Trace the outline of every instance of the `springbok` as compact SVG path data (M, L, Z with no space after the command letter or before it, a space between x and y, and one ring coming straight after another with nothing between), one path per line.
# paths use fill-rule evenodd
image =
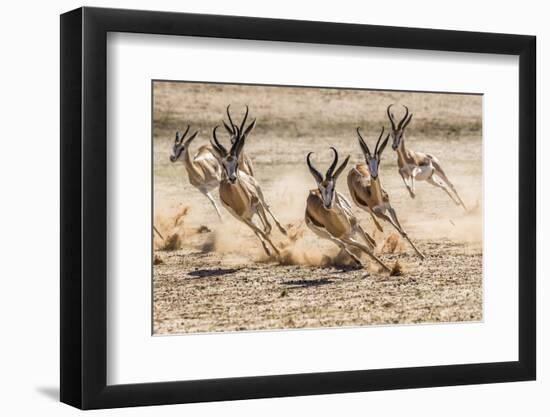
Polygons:
M224 120L222 121L231 138L231 144L234 144L237 139L242 131L245 125L249 110L248 106L246 106L246 111L240 127L233 123L230 113L230 105L228 105L226 109L226 113L229 121L229 125ZM254 177L254 171L252 161L248 156L243 150L240 155L239 164L239 169L249 175Z
M221 169L217 159L213 153L212 147L208 145L201 146L193 157L191 156L190 147L191 142L195 139L200 131L195 131L190 137L185 139L191 127L188 125L182 136L179 131L176 134L175 140L170 157L170 161L174 164L183 154L183 163L189 178L189 182L210 200L219 218L221 219L221 214L217 204L211 194L212 190L218 187L221 177Z
M310 189L306 204L305 219L306 225L319 237L330 240L351 257L358 266L362 266L360 259L350 251L350 247L359 249L368 255L386 270L391 271L373 252L376 243L363 229L354 215L350 204L343 195L335 191L336 181L346 166L350 157L348 156L340 166L336 169L338 162L338 154L335 148L331 147L334 154L334 158L324 177L312 164L310 159L313 152L308 153L306 160L310 171L317 184L317 189ZM366 246L353 238L357 232L366 242Z
M380 145L380 142L384 134L384 129L383 127L373 153L371 152L362 136L358 126L357 131L359 143L366 163L360 163L350 170L347 177L348 187L353 200L359 207L370 214L377 228L381 231L384 231L377 218L387 221L395 228L404 239L406 239L421 259L425 259L424 255L420 252L412 242L398 220L395 210L391 205L388 193L382 187L379 176L379 171L381 156L389 140L389 133ZM388 212L389 216L385 213Z
M392 149L398 153L398 165L399 171L404 183L408 190L411 198L415 198L415 181L425 181L445 191L456 205L460 205L467 211L466 207L455 188L444 172L438 159L432 154L417 152L405 148L404 131L412 119L413 114L409 114L409 110L407 106L403 105L406 112L402 120L396 125L395 118L391 110L392 104L387 107L387 114L392 126ZM410 185L406 182L410 179Z
M255 120L244 130L244 122L229 151L221 144L217 137L216 132L219 126L214 127L211 142L214 152L222 168L222 178L219 184L219 196L224 207L238 220L250 227L262 244L263 248L267 255L271 257L271 251L267 244L273 249L279 257L280 252L270 239L270 235L272 227L267 217L266 212L270 215L281 232L286 235L286 231L271 211L265 200L261 189L254 177L239 169L242 152L247 135L255 127ZM258 216L263 227L263 231L253 221L254 214Z

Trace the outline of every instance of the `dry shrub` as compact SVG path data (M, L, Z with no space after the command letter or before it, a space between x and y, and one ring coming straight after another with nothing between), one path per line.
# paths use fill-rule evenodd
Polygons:
M160 256L155 254L153 261L153 265L159 265L164 263L164 262Z

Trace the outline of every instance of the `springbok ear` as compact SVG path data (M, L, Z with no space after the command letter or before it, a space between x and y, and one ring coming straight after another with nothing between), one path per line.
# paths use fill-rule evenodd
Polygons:
M256 123L256 119L254 119L252 123L245 129L243 136L246 137L254 128Z
M198 135L200 131L198 130L194 132L186 141L187 145L188 144Z
M211 138L210 143L212 148L212 152L214 156L218 159L222 159L224 155L221 152L218 148L214 141Z
M413 114L410 114L410 115L406 121L404 123L402 127L402 130L404 130L410 122L412 120Z
M175 144L178 144L180 142L180 138L181 136L179 131L177 131L175 137Z
M358 136L358 140L361 148L365 157L370 157L370 151L360 132L360 128L358 127L357 126L356 131Z
M344 160L340 166L336 171L333 176L333 179L336 180L343 171L348 163L349 159L350 159L350 155L349 154L345 160Z
M224 121L223 120L223 124L225 128L230 135L234 135L235 133L235 131Z
M380 158L382 153L384 150L388 142L389 138L390 135L388 134L385 139L382 143L378 151L378 158Z

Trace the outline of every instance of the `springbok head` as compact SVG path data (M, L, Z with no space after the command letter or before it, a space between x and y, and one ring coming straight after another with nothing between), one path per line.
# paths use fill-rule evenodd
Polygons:
M189 145L194 138L198 135L199 131L195 131L190 137L186 138L187 135L190 129L190 125L188 125L183 135L177 130L175 140L170 157L170 162L176 162L180 157Z
M338 161L338 153L334 147L329 148L334 152L334 158L324 177L312 164L310 158L313 152L309 152L306 159L309 169L316 182L323 201L323 204L326 209L331 209L334 199L336 181L348 163L350 157L349 154L342 164L337 169Z
M413 114L409 114L409 110L407 106L403 105L406 112L404 117L397 124L394 115L391 111L391 107L394 105L392 104L387 107L387 114L392 126L392 131L391 133L393 141L392 142L392 148L395 152L400 145L403 135L405 129L411 121Z
M387 134L383 142L380 145L380 142L384 134L384 129L383 126L380 135L378 139L373 153L371 153L369 148L362 136L360 132L360 128L358 126L357 132L359 143L361 148L371 176L374 180L378 177L379 173L379 167L381 159L382 152L383 152L388 142L390 134Z
M239 170L239 156L244 146L247 137L255 126L256 120L254 119L245 129L245 125L248 114L248 107L247 105L245 115L239 127L233 123L229 114L229 106L227 111L233 131L230 128L224 121L224 125L230 134L231 142L231 147L229 151L222 145L218 138L216 133L219 125L215 126L213 130L211 143L215 154L223 168L225 175L229 181L233 184L236 182Z

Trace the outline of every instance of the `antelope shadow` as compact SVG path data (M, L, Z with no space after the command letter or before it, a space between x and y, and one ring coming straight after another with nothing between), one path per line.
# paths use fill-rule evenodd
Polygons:
M302 288L315 287L330 284L334 282L333 280L326 278L318 278L320 279L304 280L306 279L293 280L282 283L289 288Z
M189 272L187 275L195 278L216 277L220 276L229 275L240 271L240 268L229 268L225 269L202 269Z

